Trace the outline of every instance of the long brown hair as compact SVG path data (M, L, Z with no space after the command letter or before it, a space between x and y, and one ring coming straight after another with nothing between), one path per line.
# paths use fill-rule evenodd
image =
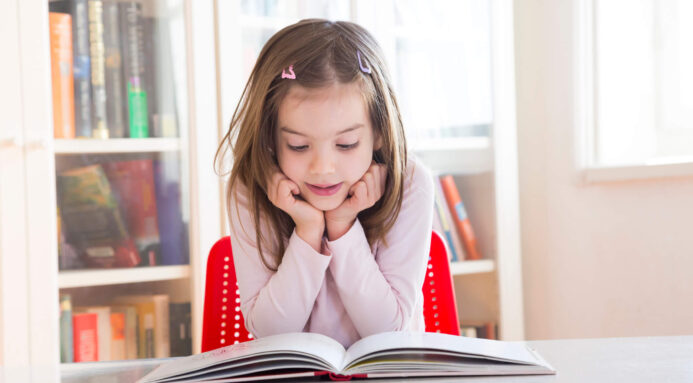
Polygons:
M387 167L387 179L383 196L374 206L359 213L358 218L363 227L370 246L380 239L386 247L385 236L392 227L400 211L403 197L404 174L407 164L407 147L401 117L382 52L372 35L362 27L354 23L341 21L333 22L322 19L305 19L284 28L272 36L262 49L235 110L228 130L222 140L214 158L220 174L227 175L222 169L221 163L229 149L234 159L226 189L227 213L232 214L231 200L239 181L245 186L250 210L256 231L256 240L262 262L273 271L280 264L285 250L285 245L295 226L290 216L270 202L267 196L268 171L277 168L275 141L279 106L293 83L308 88L325 87L337 82L346 84L356 82L360 85L374 131L374 137L381 138L382 146L373 153L373 158ZM262 251L263 245L270 247L272 239L278 253L270 255L274 262L268 262ZM296 80L281 79L282 71L292 65ZM261 217L267 219L274 233L262 233ZM360 54L361 64L370 68L370 74L360 70L358 54Z

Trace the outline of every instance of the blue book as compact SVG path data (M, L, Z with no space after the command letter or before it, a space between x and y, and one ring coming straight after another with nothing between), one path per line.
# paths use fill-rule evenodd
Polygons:
M180 160L178 156L163 153L160 159L154 160L154 179L160 242L160 265L184 265L189 263L188 237L187 226L183 220L182 214Z

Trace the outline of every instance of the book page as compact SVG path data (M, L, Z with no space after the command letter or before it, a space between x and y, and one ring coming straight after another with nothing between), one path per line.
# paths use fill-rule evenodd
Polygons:
M437 333L409 332L388 332L370 336L357 341L347 350L343 364L344 369L374 353L381 357L385 355L396 355L402 351L416 349L423 350L434 350L443 351L448 354L506 362L522 364L540 365L541 361L536 358L523 343L515 343L463 337Z
M324 335L313 333L288 333L270 336L228 346L207 352L173 360L160 366L143 378L140 382L152 382L195 371L255 355L290 354L304 355L306 359L318 360L335 370L341 363L344 358L345 350L340 343ZM273 370L272 362L266 362L267 370ZM229 363L227 368L232 369L234 363Z

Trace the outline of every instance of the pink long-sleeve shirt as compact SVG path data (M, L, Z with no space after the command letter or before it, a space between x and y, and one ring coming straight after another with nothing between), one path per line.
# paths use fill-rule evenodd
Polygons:
M380 332L401 330L424 331L422 286L424 281L430 245L434 202L434 187L430 173L421 163L410 157L405 175L403 202L398 218L386 237L389 247L377 240L371 249L358 218L348 232L334 241L322 240L328 255L320 254L298 236L294 230L287 243L286 249L277 271L270 270L262 262L256 244L255 228L251 217L243 187L239 187L233 195L239 203L236 211L235 199L231 200L231 242L241 301L241 310L244 316L246 328L257 337L289 332L314 332L329 336L347 347L363 337ZM268 222L260 220L263 233L270 233ZM272 250L263 248L266 259Z

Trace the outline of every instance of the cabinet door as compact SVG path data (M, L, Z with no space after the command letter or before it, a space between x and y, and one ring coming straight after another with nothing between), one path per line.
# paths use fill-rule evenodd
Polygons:
M32 282L29 292L31 333L39 329L43 340L31 339L31 352L46 363L113 360L190 355L201 340L192 338L202 310L201 259L220 231L220 212L209 212L220 204L200 204L199 200L219 200L218 184L201 188L199 182L218 182L198 173L198 168L212 169L212 155L207 149L218 141L217 134L196 134L197 117L191 92L196 62L213 62L213 52L197 50L193 59L190 35L194 27L204 28L203 22L191 23L191 12L212 8L180 0L115 1L105 0L61 0L22 5L20 20L24 62L37 62L23 73L25 105L29 94L41 101L34 104L31 114L25 106L23 131L26 137L26 182L31 204L27 204L29 271ZM201 241L199 233L204 230L208 237Z
M28 287L26 282L27 268L26 258L20 255L26 253L25 187L21 124L22 120L21 89L20 85L19 28L17 20L17 3L11 0L4 4L3 11L0 15L0 46L4 47L7 57L0 62L0 83L4 85L0 97L0 113L3 117L3 122L0 126L0 364L9 368L29 364L27 291Z

